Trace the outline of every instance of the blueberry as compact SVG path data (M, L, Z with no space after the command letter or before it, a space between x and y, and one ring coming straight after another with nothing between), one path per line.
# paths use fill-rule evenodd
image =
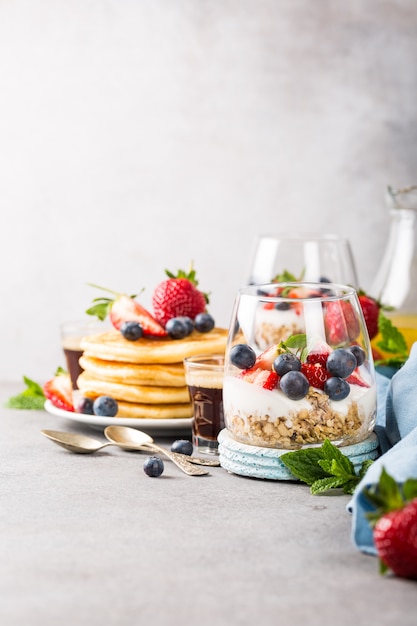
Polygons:
M165 329L170 337L173 339L181 339L185 338L188 334L188 327L186 323L179 317L174 317L169 320L166 324Z
M284 311L289 310L291 306L292 305L288 302L285 301L283 302L276 303L274 308L277 310Z
M342 348L338 348L331 353L328 358L326 364L326 368L331 375L337 377L346 378L353 372L357 365L356 359L352 351Z
M90 398L85 397L81 398L76 407L76 412L78 413L90 415L94 415L93 404L93 400Z
M349 395L350 391L350 387L349 383L345 380L339 377L333 377L328 379L325 383L324 388L324 392L329 396L330 400L339 401L345 399Z
M280 386L282 390L287 397L292 400L299 400L303 398L307 395L309 388L309 383L305 375L298 371L288 371L280 380Z
M105 395L97 397L94 401L93 406L94 415L108 417L112 417L116 416L118 409L118 405L115 399L109 396L103 396Z
M120 330L121 333L124 338L130 341L135 341L142 337L143 333L142 327L139 322L133 321L126 321L121 325Z
M364 350L361 346L357 345L352 345L349 349L354 355L356 359L357 365L358 366L360 366L365 362L366 358L366 354Z
M295 355L288 352L280 355L274 360L273 365L274 369L278 375L282 376L291 371L301 371L301 362L299 358Z
M163 473L164 469L164 462L158 457L156 456L146 457L143 467L145 473L150 477L159 477Z
M182 316L178 318L186 325L187 329L187 335L191 334L193 332L194 328L194 323L192 319L190 317L186 316Z
M195 317L194 322L195 327L198 332L203 333L210 332L214 328L215 324L214 318L208 313L200 313Z
M189 456L191 456L193 452L193 444L188 440L175 440L171 446L171 451L174 452L183 454Z
M231 363L240 369L250 369L255 363L256 359L256 355L253 349L249 345L245 344L236 344L231 348L230 353L230 357Z

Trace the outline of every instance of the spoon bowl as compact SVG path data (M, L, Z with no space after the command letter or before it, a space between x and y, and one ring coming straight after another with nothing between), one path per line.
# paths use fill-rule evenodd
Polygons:
M215 467L220 465L220 462L216 459L196 457L171 452L157 445L151 437L145 433L132 427L113 425L105 427L104 434L109 441L127 449L131 446L133 450L137 445L145 445L147 449L152 449L160 452L166 455L174 455L177 457L184 457L188 462L202 465Z
M42 430L41 433L50 440L62 447L72 452L82 454L91 454L96 452L107 446L116 445L110 441L102 442L94 438L82 434L51 430Z

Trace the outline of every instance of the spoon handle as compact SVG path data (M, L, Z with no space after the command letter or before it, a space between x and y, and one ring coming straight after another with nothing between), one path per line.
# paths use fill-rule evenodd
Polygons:
M179 454L169 451L164 448L157 445L153 443L148 443L143 447L163 454L172 460L173 463L177 465L182 471L188 475L193 476L200 476L209 474L208 470L207 470L192 464L187 459L186 455Z

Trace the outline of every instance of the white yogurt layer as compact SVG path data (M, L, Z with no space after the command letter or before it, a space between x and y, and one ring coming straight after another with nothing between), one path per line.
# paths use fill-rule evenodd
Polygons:
M225 416L238 416L245 419L249 416L268 416L268 421L274 421L279 418L287 417L286 423L289 427L292 421L291 416L297 414L303 409L312 410L312 403L306 398L296 401L290 399L280 390L266 390L242 379L230 375L224 378L223 389L223 399ZM340 401L329 401L329 408L341 415L346 415L353 402L357 404L359 412L365 421L375 414L376 398L376 385L374 384L369 388L351 384L351 390L348 397Z

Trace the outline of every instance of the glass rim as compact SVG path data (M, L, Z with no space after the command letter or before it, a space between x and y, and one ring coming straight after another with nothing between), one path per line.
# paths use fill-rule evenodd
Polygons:
M224 354L201 354L199 355L194 355L187 357L183 358L184 364L201 369L206 368L215 369L219 369L219 370L224 368L225 358Z
M241 296L247 296L268 302L279 302L286 301L294 303L294 301L305 302L323 302L345 299L353 296L357 296L357 290L352 286L336 283L301 281L289 281L287 282L273 282L248 285L239 289L237 293ZM322 295L302 296L299 298L294 298L290 296L280 295L270 295L267 293L259 293L260 290L276 289L277 287L284 288L303 288L326 290L333 290L339 292L333 294L323 293Z

